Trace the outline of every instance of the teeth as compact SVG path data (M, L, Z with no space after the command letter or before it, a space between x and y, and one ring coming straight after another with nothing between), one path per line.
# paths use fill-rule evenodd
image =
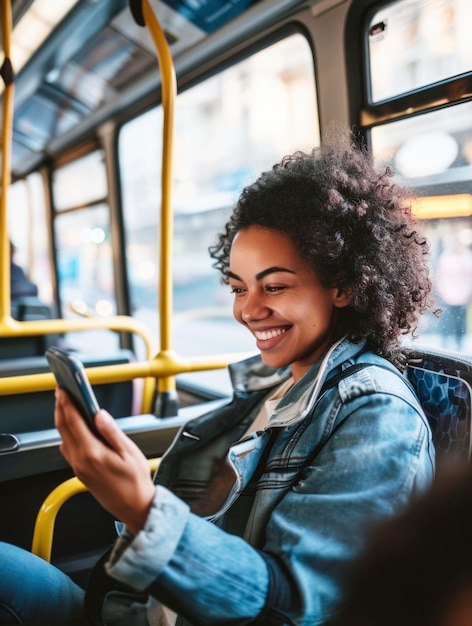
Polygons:
M270 339L283 334L286 332L286 329L279 329L281 328L267 331L256 331L254 332L255 336L258 340L265 340Z

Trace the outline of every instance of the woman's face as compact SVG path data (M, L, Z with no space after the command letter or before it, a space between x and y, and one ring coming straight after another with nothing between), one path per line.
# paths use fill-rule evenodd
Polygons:
M350 300L347 294L338 288L328 288L322 285L306 261L300 255L291 239L283 233L269 229L252 226L238 232L233 241L230 256L229 283L234 294L233 312L236 320L248 328L256 339L256 344L265 363L275 368L291 365L295 381L299 380L317 358L322 355L332 342L334 329L339 309L348 305Z

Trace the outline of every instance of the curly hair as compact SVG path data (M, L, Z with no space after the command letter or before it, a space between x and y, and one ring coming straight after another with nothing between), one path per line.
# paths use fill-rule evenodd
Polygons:
M285 157L270 170L263 173L256 182L244 189L224 230L209 249L210 255L215 261L212 265L221 272L223 282L228 283L229 261L232 242L238 231L254 225L284 233L289 236L324 286L348 289L352 297L350 305L341 311L337 335L346 334L354 342L365 340L369 347L402 368L404 360L400 347L400 335L415 332L419 316L432 306L431 284L426 256L430 250L427 242L418 232L411 210L411 191L393 183L391 170L378 171L366 150L355 147L343 148L328 145L314 150L309 154L300 151Z

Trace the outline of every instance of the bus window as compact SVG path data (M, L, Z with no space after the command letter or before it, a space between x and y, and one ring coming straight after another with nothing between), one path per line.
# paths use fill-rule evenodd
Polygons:
M453 110L447 108L375 127L371 131L372 148L376 159L392 165L394 170L410 186L414 186L418 192L423 191L431 195L430 186L453 185L456 191L469 191L472 172L472 102L456 105Z
M106 201L107 187L102 151L95 151L60 168L56 169L53 175L53 190L54 206L56 211L54 222L57 262L59 299L62 305L62 314L66 319L77 315L74 311L81 311L85 314L108 316L116 314L116 304L110 229L109 208ZM66 340L72 345L76 344L80 349L93 352L99 350L117 348L119 338L114 333L98 330L76 333L69 333Z
M464 26L472 17L472 4L463 0L402 0L377 11L369 23L366 36L368 42L372 100L391 98L411 89L406 107L399 119L373 126L370 132L372 150L377 162L390 165L401 181L412 189L413 209L430 244L430 265L437 306L443 311L439 320L429 313L422 321L419 328L422 343L467 352L472 348L472 103L453 99L449 92L439 93L442 81L472 68L472 45L469 37L464 37ZM414 110L419 87L423 88L421 94L421 114L409 115L408 104ZM384 120L388 118L388 100L370 108L381 112ZM438 99L446 105L438 108ZM436 91L428 93L428 85ZM393 55L392 46L398 51Z
M53 185L54 207L56 211L61 211L101 199L106 198L107 194L107 188L106 175L103 160L104 159L102 151L98 150L55 170L53 178Z
M38 296L46 304L51 305L54 301L54 297L51 276L51 268L48 245L49 237L47 230L47 222L42 179L39 173L33 173L25 179L16 182L10 186L8 196L8 230L10 238L15 248L15 260L25 271L30 279L38 288Z
M368 50L370 62L370 102L376 102L402 94L471 70L472 66L472 51L469 28L472 18L472 5L469 0L404 0L391 4L377 11L370 20L368 27Z
M212 354L255 349L253 339L232 320L232 299L228 288L220 285L218 274L211 266L208 250L214 236L222 227L244 185L253 181L259 172L269 167L283 155L298 149L308 150L319 142L319 134L312 53L305 37L295 34L244 60L180 94L177 99L174 144L174 170L173 347L182 355ZM133 315L147 324L153 335L157 336L157 316L158 288L157 248L160 187L162 109L156 108L126 124L120 134L119 145L128 267ZM199 378L214 381L219 373L190 374L192 382Z

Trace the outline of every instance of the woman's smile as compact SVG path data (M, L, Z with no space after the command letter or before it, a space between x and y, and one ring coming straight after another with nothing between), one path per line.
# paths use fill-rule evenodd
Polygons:
M277 345L284 337L290 327L281 327L277 328L272 328L267 330L259 331L254 330L252 331L257 341L256 344L259 350L261 351L270 349Z

